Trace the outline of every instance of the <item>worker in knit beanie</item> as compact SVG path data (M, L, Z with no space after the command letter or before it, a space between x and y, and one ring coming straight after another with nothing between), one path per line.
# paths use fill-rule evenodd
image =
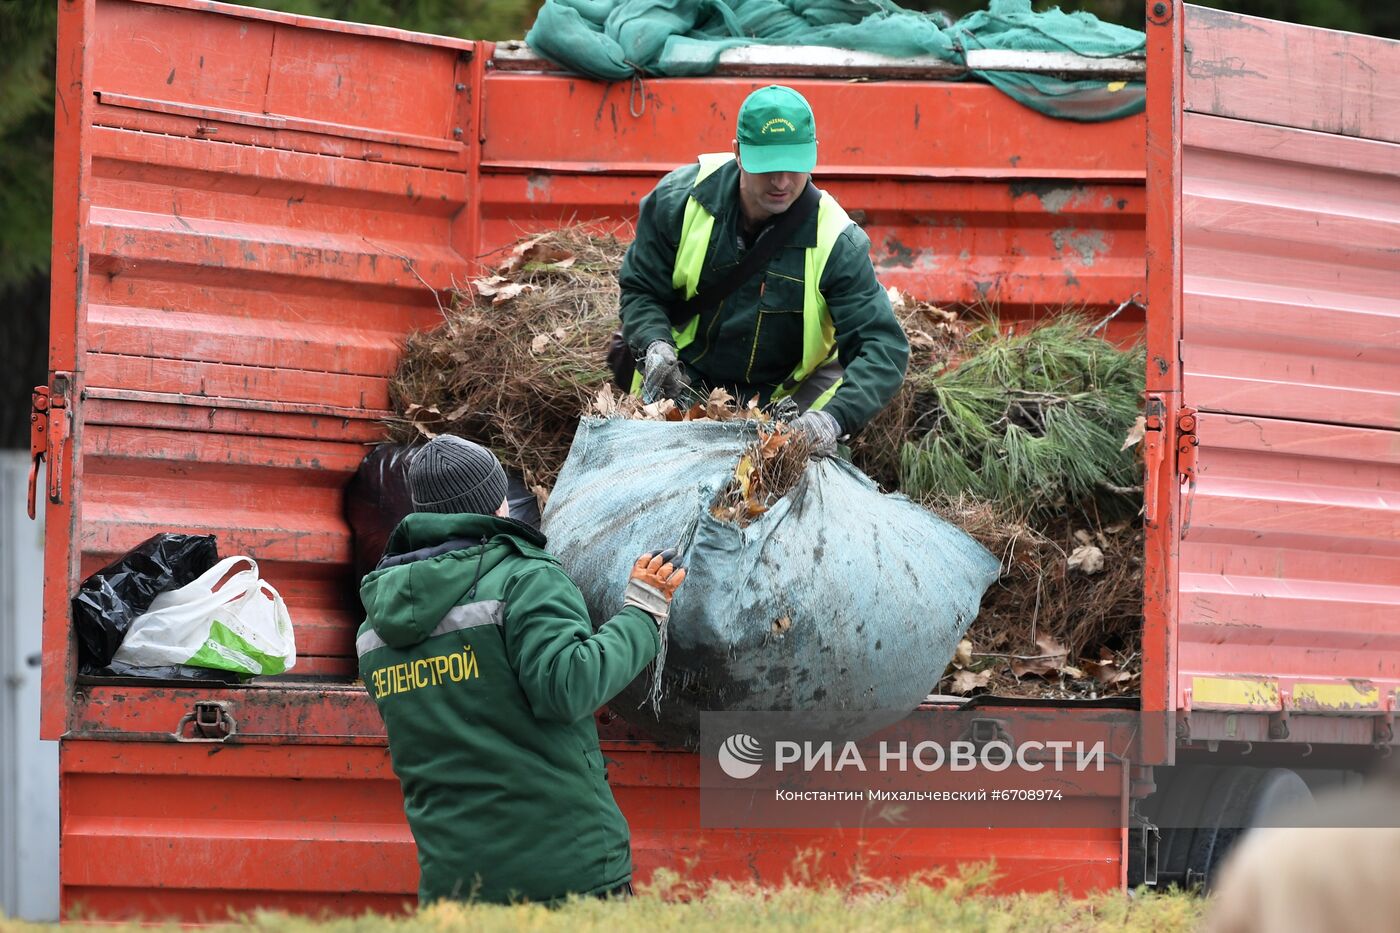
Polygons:
M630 830L609 789L593 716L657 656L673 593L686 576L673 551L643 554L636 562L623 593L621 610L595 629L578 588L548 551L542 533L508 517L506 473L490 450L459 437L441 436L422 447L407 475L414 508L396 527L378 567L363 579L360 592L367 616L355 639L361 678L384 720L393 768L401 783L407 819L418 847L420 903L443 899L551 903L573 895L624 895L631 892Z
M425 446L413 460L408 473L408 481L415 511L451 514L462 513L507 516L507 477L499 461L487 448L456 436L439 436Z

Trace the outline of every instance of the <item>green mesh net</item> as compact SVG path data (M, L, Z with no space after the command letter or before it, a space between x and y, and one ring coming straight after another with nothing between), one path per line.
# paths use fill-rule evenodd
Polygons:
M525 42L536 52L573 72L605 80L624 80L638 75L691 76L712 73L724 49L758 44L820 46L878 53L894 57L931 56L964 67L966 50L1055 51L1096 58L1119 57L1145 51L1144 32L1103 22L1088 13L1034 12L1029 0L991 0L989 8L950 22L945 17L902 9L889 0L546 0ZM1145 104L1143 81L1111 81L1099 78L1069 79L1047 74L975 70L969 73L990 83L1023 104L1050 116L1082 121L1106 121L1140 112Z

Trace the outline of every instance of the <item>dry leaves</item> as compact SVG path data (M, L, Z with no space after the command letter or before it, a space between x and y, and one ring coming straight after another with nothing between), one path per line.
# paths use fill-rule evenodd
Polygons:
M618 391L610 384L604 384L598 390L591 403L589 413L601 417L619 417L628 419L678 422L691 421L744 421L769 422L770 416L760 408L756 396L741 408L730 393L720 387L712 390L705 400L685 409L679 408L671 399L663 399L653 403L644 403L637 397Z
M961 670L956 672L951 679L949 688L951 692L964 695L979 689L985 689L989 684L994 672L990 668L975 673L969 670Z
M1099 547L1088 545L1081 545L1072 552L1067 559L1067 567L1087 575L1093 575L1101 572L1104 568L1105 560L1103 552Z
M1145 416L1140 415L1136 419L1134 423L1130 428L1120 450L1125 450L1142 442L1145 437Z
M410 335L388 389L395 416L389 423L392 440L403 443L446 433L468 437L491 448L508 468L522 472L529 485L551 486L567 455L579 420L599 386L611 378L603 358L609 335L616 329L619 302L616 276L626 245L592 228L577 226L530 236L506 250L491 273L461 287L439 327Z
M1036 639L1036 645L1039 650L1038 655L1012 657L1009 669L1017 679L1030 675L1037 676L1053 675L1061 670L1068 658L1068 650L1053 638L1047 635L1043 635Z
M733 480L717 498L710 511L715 518L744 527L765 513L796 486L804 474L811 455L811 447L804 433L790 432L784 424L776 423L770 428L761 429L759 436L742 454L736 466Z
M952 662L940 686L943 692L965 696L977 692L991 693L997 696L1016 696L1070 699L1088 699L1130 693L1137 689L1142 672L1131 669L1137 658L1136 652L1121 656L1106 648L1099 648L1096 659L1082 658L1075 664L1070 664L1068 650L1053 637L1043 635L1037 639L1037 654L1013 655L975 651L971 640L965 638L959 643Z

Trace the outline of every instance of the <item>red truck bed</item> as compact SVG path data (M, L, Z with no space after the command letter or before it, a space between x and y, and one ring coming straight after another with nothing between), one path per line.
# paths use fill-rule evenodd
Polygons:
M526 231L573 220L626 223L659 175L705 151L728 149L735 108L761 78L732 75L609 86L562 75L493 69L491 45L187 0L74 0L60 7L50 406L41 418L48 460L43 735L61 741L63 903L110 916L223 916L227 908L394 910L414 893L417 868L377 714L353 676L350 540L340 495L388 411L387 380L404 334L439 319L435 295ZM1399 59L1395 44L1167 4L1149 25L1148 115L1090 126L1048 119L977 83L792 77L822 121L823 165L817 176L870 232L881 281L933 302L995 301L1011 317L1076 305L1104 311L1143 291L1151 312L1116 324L1149 340L1149 520L1143 708L1187 714L1148 766L1212 739L1388 745L1400 683L1400 345ZM995 858L1006 889L1092 890L1124 883L1128 787L1101 802L1125 828L1063 830L699 831L697 756L617 738L605 744L643 879L661 865L703 877L779 879L815 851L827 876L898 875ZM158 530L215 532L222 552L252 554L287 600L297 628L299 683L221 689L78 683L67 598L87 574ZM207 703L203 714L237 723L229 739L190 743L177 724Z

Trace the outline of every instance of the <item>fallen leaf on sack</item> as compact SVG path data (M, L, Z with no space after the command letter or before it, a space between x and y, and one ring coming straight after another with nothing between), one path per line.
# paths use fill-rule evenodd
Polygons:
M705 414L710 418L716 420L724 420L729 417L731 404L734 400L732 395L722 388L717 387L711 391L704 405Z
M1082 545L1074 550L1067 560L1067 567L1072 570L1077 570L1086 575L1093 575L1102 571L1104 566L1104 555L1100 548L1090 545Z
M672 420L669 416L677 412L675 404L671 399L663 399L659 401L647 404L642 407L643 413L653 420Z
M776 456L791 438L791 434L780 429L764 435L758 446L759 455L765 460L769 460Z
M953 660L956 665L961 668L966 668L970 666L972 662L972 642L965 638L958 643Z
M532 340L530 346L530 350L532 354L539 354L545 349L551 339L551 335L547 334L538 334Z
M1120 450L1125 450L1142 442L1145 436L1145 417L1140 415L1135 420L1133 424L1130 428Z
M792 627L792 619L788 616L782 616L772 623L772 629L773 633L778 634L784 633Z
M974 690L987 687L993 674L992 669L986 669L980 672L974 672L967 670L960 670L952 677L949 688L953 693L962 694L968 694Z
M1058 671L1067 662L1068 650L1049 635L1042 635L1035 642L1041 653L1036 657L1012 658L1011 667L1013 675L1018 679L1027 675L1044 676Z
M610 384L604 383L600 388L595 398L593 406L594 412L603 417L609 417L617 412L617 401Z

